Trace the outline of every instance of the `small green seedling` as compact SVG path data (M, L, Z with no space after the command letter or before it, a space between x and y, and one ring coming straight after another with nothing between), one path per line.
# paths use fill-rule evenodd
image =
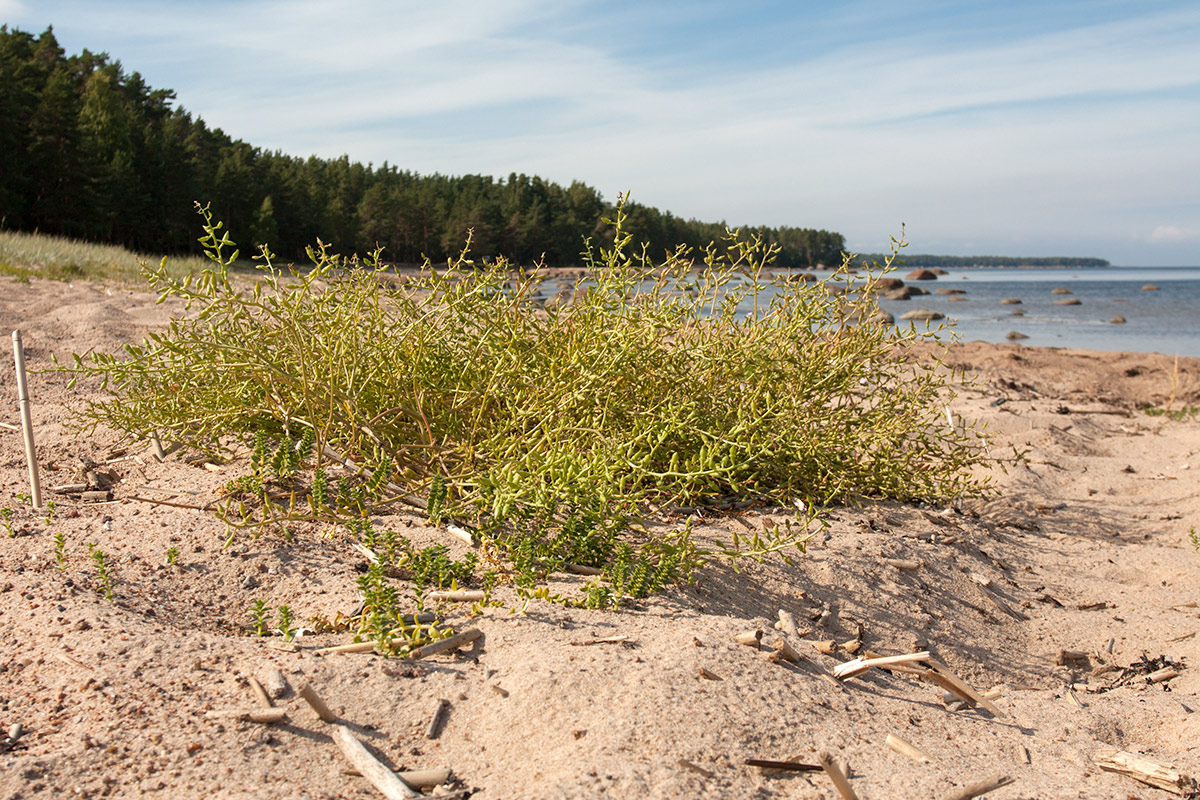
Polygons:
M178 547L172 546L168 548L166 555L166 563L168 566L172 566L176 565L178 557Z
M61 531L55 532L55 549L56 569L61 572L66 570L67 560L65 549L65 534Z
M8 507L0 508L0 518L2 518L7 534L10 538L15 536L12 520L12 509Z
M1191 526L1188 535L1194 549L1198 552L1200 552L1200 537L1197 533L1195 526Z
M270 609L262 599L256 599L253 603L251 614L254 623L255 635L261 637L265 637L269 633L267 619L270 613Z
M296 631L292 626L294 620L292 612L289 606L285 604L279 607L278 614L277 629L282 636L285 642L291 642L295 637Z
M50 525L53 521L55 517L55 510L56 506L54 500L49 500L46 505L44 521L46 525Z
M97 592L111 602L114 598L113 581L104 552L96 547L95 543L89 543L89 553L97 568Z

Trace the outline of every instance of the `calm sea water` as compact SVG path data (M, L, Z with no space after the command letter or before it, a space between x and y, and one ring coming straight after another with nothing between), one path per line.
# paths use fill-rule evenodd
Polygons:
M1200 356L1200 267L1152 268L1113 267L1078 269L956 269L934 281L907 282L931 290L949 288L967 290L962 301L951 301L947 295L930 294L903 301L882 301L880 305L898 318L905 312L919 307L941 312L954 323L952 330L963 341L1005 342L1010 330L1029 336L1019 343L1034 346L1084 348L1098 350L1163 353L1170 355ZM1078 298L1080 305L1054 305L1057 300ZM1002 299L1021 299L1021 305L1002 305ZM1125 324L1114 324L1109 320L1118 315L1125 318ZM1071 294L1053 294L1055 288L1068 289ZM1142 290L1147 285L1158 286L1158 291ZM1013 310L1023 310L1024 316L1012 315Z

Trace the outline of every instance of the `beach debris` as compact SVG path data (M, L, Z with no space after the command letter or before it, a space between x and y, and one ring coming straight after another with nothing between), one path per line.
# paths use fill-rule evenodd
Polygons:
M586 646L606 644L620 644L627 647L635 647L636 643L628 635L619 635L610 637L598 638L587 640L570 642L569 644L573 646Z
M734 637L736 642L743 645L755 647L757 649L761 649L761 641L764 634L760 628L755 630L741 633Z
M420 796L416 789L410 786L394 772L376 759L345 725L336 725L334 732L334 739L348 762L388 800L398 800Z
M437 739L440 735L442 726L449 711L450 705L450 701L444 698L438 700L437 705L432 715L426 731L426 738L432 740Z
M827 751L823 750L817 755L820 765L844 800L859 800L843 771L834 761L832 755Z
M207 711L205 716L209 719L232 720L267 724L278 723L287 717L285 708L266 708L238 709L213 710Z
M1000 775L968 785L958 792L949 796L946 800L971 800L1013 783L1015 779L1006 775Z
M778 636L774 640L772 644L773 651L769 657L773 662L786 661L792 663L799 663L803 658L782 636Z
M885 742L888 747L894 751L918 763L931 763L932 759L925 753L910 743L892 733L888 733Z
M475 590L448 590L446 591L437 591L429 592L426 596L426 600L432 602L440 601L459 602L479 602L485 600L487 594L483 591Z
M265 708L273 708L273 703L262 685L254 676L247 676L246 679L249 685L259 702L259 704Z
M828 640L822 640L811 643L817 650L823 654L828 655L834 654L837 650L838 646L835 640L830 639Z
M832 670L833 677L839 680L845 680L868 671L873 667L883 667L929 660L930 654L927 650L918 652L893 656L876 657L872 658L858 657L835 667Z
M300 689L298 693L300 697L304 699L322 721L330 723L335 722L337 718L311 686L309 683L305 683Z
M1089 660L1089 655L1085 652L1064 650L1060 650L1055 662L1058 666L1076 666L1082 668L1087 668Z
M778 612L778 621L775 626L779 630L786 634L798 640L803 637L799 630L794 616L786 610L780 609Z
M1113 748L1104 748L1093 754L1093 760L1101 769L1121 774L1148 785L1176 794L1182 795L1193 790L1197 786L1191 778L1172 768L1135 754Z
M701 678L712 681L719 681L724 680L720 676L704 667L698 667L698 674Z
M919 570L925 563L919 560L903 559L886 558L882 560L889 565L899 570Z
M1016 331L1010 331L1006 333L1005 338L1010 341L1015 341L1028 339L1029 336L1020 332Z
M400 771L395 773L401 780L413 789L430 789L446 783L451 779L452 771L447 768L435 768L422 770ZM363 777L358 769L350 766L342 770L342 774ZM447 797L447 795L438 795L438 797Z
M471 547L476 547L476 541L473 535L466 529L454 523L448 523L445 527L448 532Z
M21 426L25 448L32 506L36 508L42 508L42 499L30 406L23 346L20 331L15 329L12 334Z
M470 629L464 632L413 650L407 657L413 660L419 660L434 655L455 650L478 640L484 634L478 629Z
M277 699L283 697L287 692L288 687L287 682L281 670L277 669L271 669L263 677L262 684L270 698Z
M944 319L944 315L936 311L922 308L913 310L901 315L900 319L904 321L935 321Z
M793 760L789 760L783 761L766 759L748 758L743 762L748 766L758 767L765 770L780 771L803 772L820 772L824 768L820 765L808 764Z

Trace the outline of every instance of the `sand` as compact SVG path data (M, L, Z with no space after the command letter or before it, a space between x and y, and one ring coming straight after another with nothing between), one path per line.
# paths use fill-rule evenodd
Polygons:
M1168 796L1093 763L1097 751L1116 747L1200 775L1200 653L1200 558L1187 533L1200 522L1200 422L1146 415L1144 407L1190 403L1200 402L1200 360L1156 356L975 344L957 345L949 358L972 382L950 406L956 418L986 423L998 451L1023 450L1026 462L994 477L993 496L945 508L879 503L836 509L794 567L779 561L707 568L698 581L613 613L572 610L540 601L472 616L462 603L443 606L448 623L484 634L469 650L413 662L363 654L316 654L315 647L347 641L345 634L305 634L296 648L251 635L249 610L255 598L292 607L299 621L353 611L362 555L324 528L301 529L293 539L239 536L226 548L226 528L206 512L133 500L134 495L201 506L246 464L228 464L218 473L171 456L161 464L139 443L116 464L115 502L96 505L58 496L52 522L17 503L26 488L21 434L0 428L0 503L14 508L14 535L0 540L0 797L107 796L317 798L382 796L343 759L333 732L296 693L307 682L375 756L394 769L450 768L454 778L433 793L486 798L838 797L823 773L771 773L744 763L751 758L811 763L826 749L849 770L849 783L861 798L949 797L981 779L1011 777L991 798L1111 798ZM50 354L116 349L163 322L174 308L127 289L37 281L0 288L0 331L23 330L30 369L46 368ZM98 391L51 373L30 376L44 486L70 482L75 458L105 461L118 441L110 431L78 436L68 429L69 408ZM977 691L988 691L997 714L945 701L943 688L876 669L838 685L826 673L852 656L847 649L891 655L925 649ZM256 706L247 678L265 679L276 668L285 676L285 722L272 725L208 718L205 712ZM734 637L758 629L769 644L780 609L792 613L802 634L789 640L808 662L780 665ZM786 520L787 509L755 508L706 520L698 533L708 541ZM461 554L467 546L412 515L378 519L422 545L442 541ZM88 542L107 554L116 597L98 596ZM0 422L17 423L15 381L7 368ZM929 755L921 764L885 746L890 733ZM1178 677L1150 685L1144 675L1167 662L1177 664ZM439 738L427 739L427 727L441 700L448 701ZM54 533L64 533L66 564L57 570ZM838 649L826 655L815 644L829 639Z

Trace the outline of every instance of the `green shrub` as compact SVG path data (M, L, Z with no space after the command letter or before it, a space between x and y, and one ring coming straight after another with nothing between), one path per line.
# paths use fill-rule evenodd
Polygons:
M416 278L392 274L375 255L344 258L323 244L310 251L311 267L279 269L262 247L259 280L251 286L230 276L235 245L202 207L210 270L179 280L160 266L145 270L159 296L185 299L193 313L121 355L95 354L67 369L104 379L112 397L92 403L82 415L137 437L158 436L202 451L220 451L238 441L253 449L257 473L288 479L311 452L315 469L332 456L361 466L359 479L328 486L323 472L312 481L319 497L276 509L264 490L263 518L359 516L364 508L396 502L428 503L431 518L470 521L506 555L608 563L619 553L624 591L665 582L692 556L665 565L654 547L643 554L618 548L648 508L757 502L801 507L803 523L825 505L862 496L939 502L981 489L985 445L973 430L948 425L944 411L949 377L936 361L913 357L911 344L937 335L870 322L876 309L870 283L855 283L845 265L829 281L816 284L770 278L773 248L732 233L697 255L681 248L658 263L633 245L618 209L611 248L586 247L589 276L567 304L541 304L541 273L520 271L504 261L477 266L464 255L441 270L427 264ZM806 524L784 534L755 538L751 555L800 544ZM543 544L531 550L522 530Z

